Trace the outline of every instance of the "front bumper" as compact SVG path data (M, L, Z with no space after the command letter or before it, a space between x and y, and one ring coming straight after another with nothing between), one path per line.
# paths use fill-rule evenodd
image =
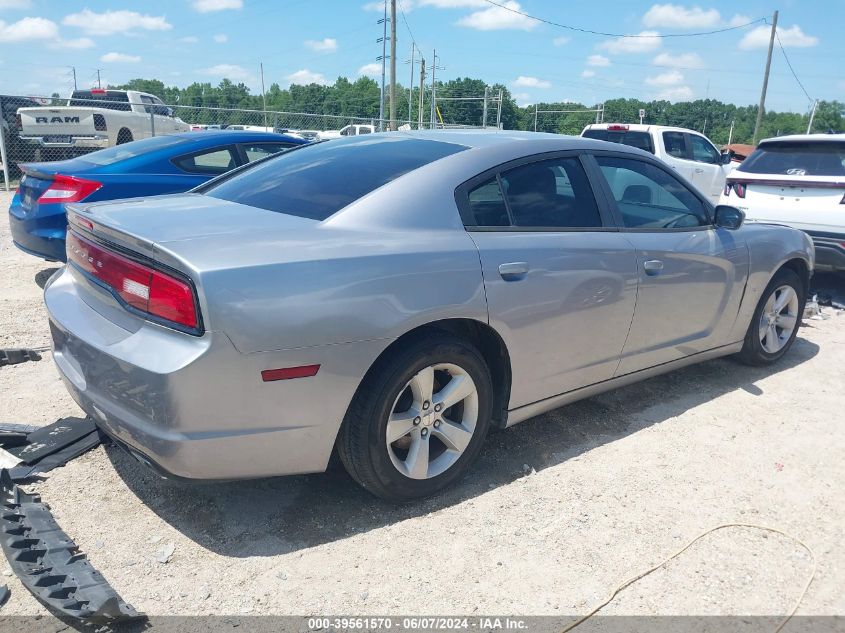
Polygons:
M357 365L369 354L377 354L387 342L370 342L248 354L239 353L225 334L208 330L202 337L187 335L134 317L116 306L109 306L110 296L96 297L97 287L82 287L86 282L68 268L52 278L44 291L53 339L54 359L69 393L100 428L164 474L181 479L221 480L319 472L326 468L341 421L365 370ZM263 383L261 370L298 365L321 364L316 377Z

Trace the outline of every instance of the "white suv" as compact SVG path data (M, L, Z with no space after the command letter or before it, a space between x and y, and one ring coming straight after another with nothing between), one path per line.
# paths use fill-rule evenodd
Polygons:
M845 271L845 134L814 134L778 137L761 141L757 149L729 175L719 203L736 206L745 212L747 220L787 225L803 230L811 236L816 248L816 270Z

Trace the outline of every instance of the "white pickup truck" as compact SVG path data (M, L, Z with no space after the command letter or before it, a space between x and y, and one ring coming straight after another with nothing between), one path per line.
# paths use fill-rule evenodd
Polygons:
M620 143L645 150L661 159L689 181L714 203L718 204L719 198L723 192L727 175L734 169L729 153L720 153L709 139L697 132L689 129L641 124L592 124L585 127L580 136L584 137Z
M317 140L326 140L334 138L339 138L345 136L349 136L374 133L376 128L372 125L366 124L350 124L338 130L330 130L318 132L317 136Z
M130 90L91 89L74 91L65 106L23 107L17 111L21 140L37 143L43 147L84 148L104 148L152 136L162 135L189 130L189 126L173 115L172 110L154 95Z

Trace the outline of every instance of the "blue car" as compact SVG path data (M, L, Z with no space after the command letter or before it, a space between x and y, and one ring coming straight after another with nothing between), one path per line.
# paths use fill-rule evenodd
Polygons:
M191 132L148 138L93 152L70 160L24 164L20 166L23 177L9 209L9 217L13 242L21 250L50 261L66 261L65 240L67 225L64 205L80 201L90 202L185 192L225 172L264 157L309 142L303 139L276 133L222 130L218 131Z

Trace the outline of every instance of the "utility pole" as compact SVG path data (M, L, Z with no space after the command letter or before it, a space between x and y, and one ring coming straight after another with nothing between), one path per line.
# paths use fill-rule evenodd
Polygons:
M264 121L265 133L267 126L267 113L266 98L263 67L263 62L260 62L261 88L262 86L262 97L264 116Z
M75 92L78 88L77 83L77 79L75 66L71 66L73 77L74 90Z
M535 104L534 128L534 132L537 132L538 118L538 109L539 105Z
M437 61L436 48L433 51L432 75L431 92L431 99L430 128L435 130L436 126L436 95L435 78L437 66Z
M733 120L732 119L731 124L729 130L729 136L728 140L727 145L730 145L732 142L732 138L734 127L735 121Z
M389 129L394 132L397 129L396 120L396 0L391 0L390 34L390 120Z
M485 90L483 108L483 115L482 128L486 129L487 123L487 112L489 87L485 84Z
M501 129L502 101L503 103L503 90L501 89L499 90L498 99L497 122L497 129Z
M819 100L817 98L814 102L810 116L808 125L807 130L807 134L811 134L814 118L816 113Z
M412 41L412 49L410 61L410 78L409 85L408 108L408 124L411 125L412 111L412 96L414 80L415 62L414 57L415 49L415 45Z
M766 64L760 102L758 110L757 117L752 140L752 144L756 144L763 116L768 82L770 71L773 48L776 32L778 17L778 11L776 10L773 15L773 20L772 24Z
M376 59L381 62L381 82L380 97L379 120L379 131L384 131L384 121L385 81L386 70L385 66L386 62L387 23L388 19L387 14L387 0L384 0L384 17L377 23L383 25L383 36L376 41L382 43L382 55Z
M418 118L418 129L423 129L424 117L424 105L425 83L425 59L421 57L420 68L420 80L419 95Z
M97 80L98 88L101 88L101 78L100 74L102 69L98 69L100 68L96 69L97 75Z

